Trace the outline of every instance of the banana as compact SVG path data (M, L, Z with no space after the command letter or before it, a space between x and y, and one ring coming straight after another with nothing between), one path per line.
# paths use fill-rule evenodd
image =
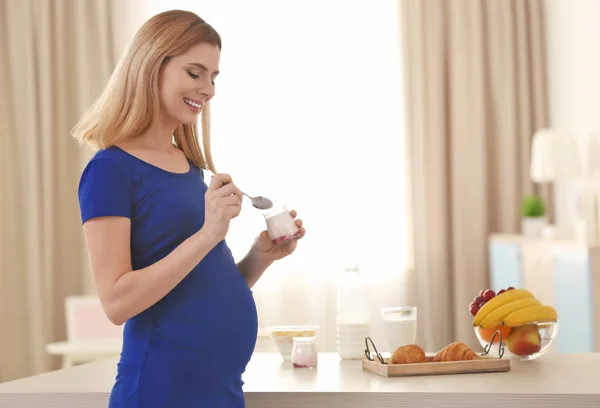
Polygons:
M513 312L503 318L503 324L508 327L515 327L527 324L539 322L552 322L557 321L558 315L555 309L551 306L539 305L532 306L520 309Z
M524 289L515 289L504 292L500 295L496 296L486 303L483 306L477 313L474 318L473 323L474 326L479 326L484 319L493 311L499 307L505 304L519 299L530 298L535 298L535 296L530 292Z
M483 320L479 326L484 329L495 327L501 324L503 319L504 318L513 312L523 308L541 304L537 299L533 298L522 298L507 303L497 308L487 315Z

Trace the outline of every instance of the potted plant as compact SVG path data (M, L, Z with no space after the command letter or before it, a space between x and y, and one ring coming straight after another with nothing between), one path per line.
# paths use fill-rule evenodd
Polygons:
M541 238L545 227L547 226L548 222L546 215L546 210L544 202L541 198L535 195L529 195L524 197L521 205L522 223L522 234L526 237Z

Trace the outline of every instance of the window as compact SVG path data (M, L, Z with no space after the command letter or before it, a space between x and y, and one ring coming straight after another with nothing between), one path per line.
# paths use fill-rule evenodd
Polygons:
M294 255L271 267L254 288L261 324L321 324L320 339L322 349L335 349L335 277L345 264L358 264L369 280L373 295L373 319L379 319L379 306L402 305L401 287L405 273L407 253L405 154L397 0L313 0L291 1L153 0L151 14L174 8L193 10L218 30L224 40L216 96L212 103L213 154L219 171L230 173L238 186L249 195L264 195L297 211L305 223L307 234ZM261 213L246 203L241 215L232 225L227 240L236 258L241 258L247 251L254 238L266 226ZM388 297L375 293L388 290Z

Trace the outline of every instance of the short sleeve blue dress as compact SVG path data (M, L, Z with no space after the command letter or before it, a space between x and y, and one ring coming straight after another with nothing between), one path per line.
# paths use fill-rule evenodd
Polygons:
M109 408L243 408L244 403L242 375L254 349L257 333L257 312L252 293L236 265L230 250L224 239L170 292L154 305L127 321L124 327L123 346L109 403ZM144 161L117 147L112 147L96 153L84 169L79 186L79 199L82 223L94 217L113 216L128 217L131 221L131 260L134 271L149 266L163 258L202 227L204 222L204 197L207 189L202 170L190 163L188 173L172 173Z

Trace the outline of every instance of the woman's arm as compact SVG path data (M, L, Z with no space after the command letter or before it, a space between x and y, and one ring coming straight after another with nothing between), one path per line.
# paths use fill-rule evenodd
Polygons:
M157 302L173 289L210 251L218 241L201 230L186 240L167 256L153 265L137 270L132 270L130 251L130 219L123 217L102 217L90 220L84 224L84 232L95 282L105 313L112 323L119 325L143 311Z
M252 288L260 278L267 268L271 265L273 261L267 260L260 256L254 248L254 245L248 253L237 265L242 275L245 279L249 287Z
M241 209L241 193L232 182L230 176L219 174L214 177L205 195L205 223L199 231L184 241L168 255L159 261L143 269L133 270L131 262L130 242L131 222L129 218L121 216L105 216L95 217L85 222L83 226L91 265L99 297L108 318L115 324L119 325L150 307L166 295L192 271L217 243L224 239L232 219L238 216Z
M249 252L237 265L248 284L251 289L253 287L265 271L274 261L281 259L293 253L297 246L297 240L292 240L279 245L274 245L271 240L266 230L261 232L254 242ZM298 240L304 237L305 231L302 220L296 218L295 222L300 232ZM291 210L290 214L294 219L297 214L295 210Z

